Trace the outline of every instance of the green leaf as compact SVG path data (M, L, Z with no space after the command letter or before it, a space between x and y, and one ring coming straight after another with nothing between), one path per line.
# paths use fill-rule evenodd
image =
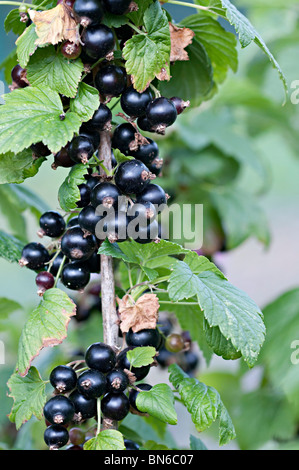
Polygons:
M33 55L37 48L37 46L35 43L38 37L35 31L35 24L33 23L27 28L26 28L22 35L16 40L18 62L22 68L26 68L27 65L31 56Z
M210 59L213 69L213 78L217 83L221 83L225 80L229 68L236 73L238 66L238 62L237 41L235 35L225 30L220 24L220 23L210 16L202 16L199 14L195 14L184 19L181 23L185 27L187 27L193 30L196 38L204 47Z
M12 236L7 234L4 232L0 230L0 257L5 259L10 262L18 262L21 257L22 250L24 245L21 241Z
M93 117L94 113L100 106L100 101L99 94L98 90L91 86L83 82L82 81L79 85L76 97L70 100L70 110L78 115L83 122L89 121Z
M32 154L32 150L26 149L16 155L10 152L0 155L0 184L11 183L22 183L26 178L34 176L38 171L41 165L45 160L44 158L40 158L34 161Z
M232 344L237 351L241 351L244 360L251 366L256 362L258 355L265 338L265 329L262 313L256 304L242 291L235 287L226 280L217 276L212 272L206 272L198 274L194 274L191 268L184 262L179 261L174 267L170 277L168 290L170 298L174 301L196 297L200 307L203 311L204 315L210 326L218 326L225 338L231 340Z
M76 96L78 87L84 67L83 63L80 59L70 60L64 57L60 52L56 50L54 46L49 46L45 48L39 48L35 54L31 58L26 68L27 70L27 78L31 86L41 87L44 86L68 97L72 98Z
M177 424L177 415L174 406L174 397L170 387L166 384L159 384L152 387L151 390L139 392L137 396L136 403L137 407L141 412L148 413L164 422L174 425Z
M165 445L156 443L155 441L149 440L146 442L145 442L141 449L142 450L148 450L146 451L152 450L156 450L156 451L160 450L164 451L170 449Z
M215 354L221 357L226 360L235 360L241 357L243 355L235 349L232 344L231 341L226 339L221 333L219 327L211 327L206 320L204 322L206 338L208 344Z
M156 75L160 73L162 68L167 68L169 64L171 46L169 26L167 17L165 13L162 9L159 2L155 2L147 9L144 15L144 24L147 34L142 32L134 36L126 42L123 52L123 56L126 60L126 69L128 74L132 75L134 86L138 92L142 92L147 88Z
M22 306L17 302L13 300L5 298L6 297L1 297L0 300L0 320L4 320L5 319L12 313L17 310L23 309L22 308Z
M127 357L130 364L133 367L139 368L145 366L152 364L154 360L155 354L156 356L156 351L154 347L138 347L134 349L127 352Z
M72 167L69 174L62 185L59 187L58 197L61 208L67 212L73 209L77 209L77 203L80 199L80 191L78 187L79 185L84 183L85 181L84 175L86 175L88 170L84 164L78 164Z
M7 83L11 83L12 82L11 75L11 71L14 66L17 65L17 58L16 49L13 49L0 64L0 71L3 71L4 75L4 77Z
M31 419L33 415L38 419L42 419L43 409L47 398L45 392L45 383L41 378L38 371L35 367L31 367L25 377L21 377L18 373L14 373L10 378L7 385L8 385L10 392L9 396L15 400L9 417L10 421L16 424L16 428L19 429L23 423Z
M204 443L198 438L192 435L190 435L190 449L193 450L208 450Z
M21 22L19 9L14 9L9 12L4 21L4 27L5 31L7 34L11 31L18 36L19 36L23 33L26 28L26 27L25 23Z
M18 209L24 211L29 209L39 222L39 219L43 213L50 210L50 207L33 191L27 187L23 185L14 185L6 185L1 187L7 189L7 199L10 199Z
M166 96L179 96L186 101L190 100L192 106L199 106L204 100L209 99L214 86L213 77L213 71L210 59L205 49L197 39L193 39L192 44L187 47L186 50L189 56L189 61L178 61L170 67L170 74L172 78L169 82L159 82L159 89L162 94Z
M17 370L22 376L26 375L31 365L32 360L37 356L43 348L60 344L66 338L67 332L67 328L71 318L76 312L76 308L74 302L68 297L66 293L56 288L45 291L42 300L37 308L32 312L24 326L19 342L17 366Z
M64 113L62 104L59 94L48 88L27 87L23 89L18 89L4 96L5 100L5 104L0 107L0 146L2 153L11 152L18 153L32 144L41 141L55 154L72 139L74 132L78 132L81 124L81 121L75 113L67 112L62 120L61 117Z
M136 11L131 12L126 16L137 26L142 26L143 24L143 18L145 13L148 8L153 2L153 0L137 0L134 2L138 5L138 10Z
M115 158L117 162L117 164L120 164L126 161L132 160L135 158L131 156L127 156L122 153L119 149L113 149L113 153Z
M119 28L124 25L128 23L128 20L125 16L121 15L115 15L109 12L105 11L105 15L101 23L109 27L110 28Z
M124 440L122 435L119 431L113 430L102 430L96 437L89 440L84 444L84 450L125 450Z

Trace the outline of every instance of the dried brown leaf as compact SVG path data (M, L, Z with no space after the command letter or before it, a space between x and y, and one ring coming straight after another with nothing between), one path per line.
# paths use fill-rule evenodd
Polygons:
M187 28L180 28L176 26L171 23L169 23L171 39L171 49L170 62L181 61L188 61L189 59L188 53L185 50L186 47L192 43L193 38L195 34L191 29Z
M70 9L64 4L58 4L55 8L45 11L40 12L33 10L29 10L29 15L32 21L36 26L36 33L38 37L35 44L39 46L47 44L52 44L54 45L64 40L68 40L76 44L80 43L79 42L78 27Z
M146 329L155 329L158 319L159 306L158 297L154 294L143 294L135 303L130 295L125 295L122 299L118 299L120 320L121 320L120 328L123 333L127 332L131 329L136 332Z

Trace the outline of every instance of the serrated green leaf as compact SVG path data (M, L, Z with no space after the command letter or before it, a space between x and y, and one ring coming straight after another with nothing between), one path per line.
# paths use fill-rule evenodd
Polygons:
M76 97L70 100L70 110L78 115L83 122L90 120L93 116L95 111L99 108L100 102L99 93L97 89L83 82L82 81L79 85Z
M132 160L135 158L131 156L127 156L122 153L119 149L113 149L113 153L115 158L117 162L117 164L120 164L126 161Z
M184 262L178 261L174 267L170 278L168 290L170 298L174 301L196 297L200 307L203 311L204 315L210 326L218 326L221 332L226 339L230 339L235 349L241 352L244 359L249 366L253 366L257 359L260 350L265 338L265 329L262 313L256 304L242 291L235 287L226 280L218 276L212 272L205 272L197 275L193 273L189 266Z
M190 449L193 450L208 450L204 443L198 438L192 435L190 435Z
M10 262L18 262L21 257L22 250L24 245L20 240L16 238L11 235L9 235L4 232L0 230L0 257L5 259Z
M38 371L35 367L31 367L25 377L21 377L18 373L14 373L9 380L7 385L8 385L10 392L9 396L15 400L9 417L10 421L16 424L16 428L19 429L26 421L30 420L33 415L38 419L41 419L43 414L43 410L47 397L45 391L45 383L41 378Z
M17 53L18 61L21 67L24 68L26 67L29 61L31 56L33 55L37 48L35 42L38 37L35 31L35 24L33 23L28 27L26 28L22 35L18 38L16 42L17 48Z
M67 332L67 328L71 318L76 312L76 307L73 301L68 297L66 293L56 288L45 291L42 300L39 305L30 315L23 328L19 343L17 364L16 369L22 376L26 375L31 365L32 360L37 356L43 348L60 344L65 339Z
M110 28L119 28L124 25L128 23L128 19L125 16L121 15L115 15L107 11L105 11L105 13L102 23Z
M143 18L145 13L147 9L153 2L153 0L137 0L134 2L138 5L138 10L136 11L131 12L126 16L137 26L142 26L143 24Z
M171 46L169 26L167 17L165 13L162 9L159 2L155 2L145 11L144 18L144 24L147 34L143 33L134 36L126 42L123 52L123 56L126 60L126 69L128 74L132 75L134 86L138 92L142 92L147 88L156 75L160 73L162 68L168 68L170 61L170 56Z
M5 154L0 154L0 184L11 183L22 183L26 178L32 177L36 175L41 165L45 160L44 158L33 159L32 150L26 149L19 153L15 154L9 152Z
M26 68L27 72L26 76L31 86L39 87L44 86L73 99L76 96L78 87L84 67L83 63L80 59L70 60L63 56L60 51L56 51L55 46L48 46L48 47L38 49L34 55L31 58Z
M11 75L11 71L14 66L17 65L17 58L16 49L13 49L0 64L0 71L4 71L3 72L5 80L8 84L12 82Z
M221 446L226 444L232 440L236 438L236 432L231 418L227 410L224 406L222 403L218 412L220 416L219 417L220 422L219 423L219 445Z
M80 191L78 187L79 185L85 182L84 174L85 175L87 174L88 170L84 164L78 164L72 167L69 174L62 185L59 187L58 197L61 208L67 212L73 209L77 209L77 203L80 199Z
M18 36L19 36L23 33L26 28L26 24L23 22L21 22L20 14L19 9L14 9L9 12L4 21L4 27L5 31L7 34L11 31Z
M137 408L142 412L147 413L163 421L173 425L177 424L177 415L174 406L174 397L172 392L170 388L167 384L159 384L154 386L148 391L143 391L138 393L136 401Z
M206 338L208 344L214 353L219 356L226 360L235 360L241 357L243 355L235 349L232 344L230 340L228 340L224 337L220 331L219 327L211 327L206 320L204 322Z
M156 351L154 347L138 347L127 352L127 357L129 362L132 367L138 368L152 364L155 356L156 355Z
M2 153L11 152L19 153L24 149L29 148L31 144L41 141L55 154L73 138L74 132L78 132L81 125L81 120L74 112L68 112L64 115L62 103L58 93L48 88L31 87L27 87L23 89L18 89L4 96L5 100L5 104L0 107L0 146Z
M84 444L84 450L93 450L91 451L100 450L125 450L124 440L122 435L119 431L113 430L102 430L96 437L89 440Z
M170 449L165 445L154 442L156 441L148 440L149 441L145 442L141 449L142 450L147 450L147 451L151 450L160 451L158 450L165 451Z
M4 320L5 319L12 313L17 310L22 309L22 306L17 302L13 300L5 298L6 297L1 297L0 300L0 320Z

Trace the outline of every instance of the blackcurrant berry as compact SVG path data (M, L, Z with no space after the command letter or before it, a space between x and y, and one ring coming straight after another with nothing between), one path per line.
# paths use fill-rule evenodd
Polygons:
M129 220L127 216L126 212L121 211L114 213L114 210L112 213L103 218L103 219L99 225L96 230L96 235L99 240L103 240L107 238L112 244L116 242L120 243L126 241L128 238L128 231L127 231Z
M140 392L140 391L133 389L131 389L129 395L129 400L130 406L136 410L137 411L139 411L136 404L137 397ZM143 384L138 384L138 389L140 389L142 391L147 391L151 390L152 386L151 385L142 383Z
M93 398L90 399L83 395L77 390L74 390L69 397L74 406L75 412L74 421L79 422L95 417L97 413L97 400Z
M140 93L132 86L131 86L125 90L121 97L121 106L124 112L128 115L135 118L143 116L149 103L152 101L152 95L149 89L144 92Z
M166 317L162 319L159 319L158 324L159 331L165 336L168 336L171 332L173 328L173 325L170 319Z
M69 145L69 153L70 157L74 162L78 163L82 163L86 164L91 157L93 156L95 149L91 140L83 135L79 135L79 136L73 138Z
M146 132L156 133L152 125L149 121L146 115L143 116L139 117L137 121L137 124L140 129Z
M147 244L159 238L159 226L158 222L155 220L146 226L140 226L138 227L137 236L133 237L136 242L140 244Z
M62 271L61 277L61 281L63 285L71 290L80 290L84 289L90 280L90 273L84 265L83 263L79 262L73 262L75 263L70 263L65 266Z
M63 253L60 252L56 257L55 256L56 254L55 252L52 258L54 257L56 258L53 261L50 269L50 273L54 276L56 276L57 275L62 262L64 257ZM67 258L64 263L65 266L69 261Z
M145 329L134 333L131 328L126 334L126 341L129 347L130 346L136 347L139 346L144 347L149 346L154 347L156 350L160 343L161 337L160 333L158 329Z
M106 373L110 371L115 367L116 361L116 356L114 350L110 346L100 342L99 343L95 343L90 346L87 350L85 355L85 359L86 363L89 368L97 370L101 372Z
M123 15L128 9L131 2L131 0L104 0L104 4L106 9L111 13L118 15Z
M136 129L129 123L123 123L116 127L113 135L112 142L112 148L119 149L123 154L128 155L132 155L132 150L130 149L131 145L135 143L135 139Z
M137 149L139 150L134 151L132 155L137 159L141 161L146 165L148 165L152 163L155 159L159 157L159 148L156 142L149 138L146 140L148 140L149 144L142 145Z
M144 379L148 374L150 370L150 366L145 366L138 368L131 367L131 365L127 357L127 352L130 350L134 349L133 347L129 347L125 349L117 356L117 368L118 368L131 371L136 377L137 382L138 381Z
M79 226L79 217L77 216L72 217L70 220L69 220L67 224L67 228L76 227L74 226Z
M26 75L26 71L18 64L14 66L11 72L11 77L14 83L20 88L24 88L28 86L28 84L24 79Z
M178 116L179 115L186 109L186 108L190 106L190 101L185 101L180 98L177 97L173 97L169 100L172 101L176 108Z
M116 209L121 201L119 199L122 195L121 191L114 184L110 183L99 183L94 188L91 193L91 203L94 208L101 206L106 209L110 209L112 207Z
M137 202L139 203L150 202L156 206L159 206L167 204L167 196L163 188L156 184L150 184L140 193L138 194L137 198Z
M112 118L112 113L110 109L105 104L101 104L100 106L93 116L91 120L86 123L86 127L87 127L92 130L99 131L99 132L109 128Z
M55 367L52 371L50 375L50 382L57 392L62 393L66 393L72 391L76 387L77 381L77 376L75 372L71 367L63 365Z
M175 122L177 118L177 111L174 103L170 100L164 97L160 97L152 101L147 107L146 112L146 116L153 127L156 131L161 132L167 127L171 126Z
M78 220L80 227L90 233L95 234L96 232L96 225L101 221L102 217L97 215L96 213L96 209L92 206L87 206L81 211L78 217Z
M46 271L42 271L37 274L35 281L38 288L38 295L43 295L45 291L50 289L54 287L55 281L54 277L51 273Z
M176 357L174 353L172 353L164 348L162 348L159 350L159 354L156 359L158 363L162 368L166 368L173 363L177 362L176 361Z
M70 41L66 41L62 44L61 51L62 55L68 59L70 60L74 60L78 58L80 56L82 49L81 45L79 44L74 43Z
M91 191L95 188L95 186L99 184L99 178L98 178L95 176L89 176L87 180L86 179L86 184L87 184Z
M43 214L40 218L39 223L41 229L38 233L42 236L45 235L52 238L58 238L64 233L66 225L63 217L57 212L52 211L48 211Z
M50 256L46 248L42 244L33 242L25 246L22 251L22 255L20 261L19 259L19 264L28 268L32 270L38 270L44 267L46 263L50 260Z
M128 450L132 451L134 450L138 450L140 449L139 445L135 442L131 440L127 439L124 439L124 443L127 451Z
M98 148L100 144L100 135L98 131L93 130L87 126L87 123L86 123L80 127L79 134L81 136L83 136L87 138L92 141L94 148L94 149L98 149Z
M120 190L125 194L138 194L142 192L145 187L149 184L151 180L154 176L142 162L138 160L131 160L123 162L119 165L115 173L115 183Z
M83 52L94 61L104 58L113 50L115 43L113 32L110 28L104 25L96 25L88 28L83 32L82 39L83 45Z
M164 160L158 157L157 157L150 163L147 166L150 172L157 176L159 176L161 173L163 166Z
M89 258L93 253L97 247L97 242L95 237L91 234L85 234L80 227L75 226L68 229L61 239L61 250L64 255L68 258L74 261L83 261Z
M87 260L83 262L82 263L85 268L91 273L100 273L101 268L100 259L101 257L95 251L92 256Z
M61 395L57 395L52 398L45 404L44 409L44 416L46 420L52 424L56 424L65 425L69 423L73 419L75 411L73 403L66 397Z
M174 333L168 336L167 336L165 344L166 349L171 352L176 353L180 352L184 349L185 345L184 339L183 339L181 335Z
M46 157L50 155L51 155L52 152L49 149L43 142L39 142L31 145L31 149L33 153L36 157Z
M129 379L127 375L123 370L119 369L120 370L113 370L107 374L106 378L107 382L107 391L112 393L115 392L124 392L128 386L129 384Z
M183 370L187 373L190 374L196 371L197 368L199 364L199 357L191 350L184 353L182 362L180 365Z
M86 184L82 184L78 186L78 188L80 192L80 199L76 204L78 208L85 208L90 202L90 194L91 192L89 186Z
M74 14L79 18L81 26L85 27L101 23L102 18L104 13L100 0L75 0L73 7Z
M98 72L95 77L95 85L101 95L112 97L116 97L123 93L127 86L127 77L126 70L122 67L114 65L108 65L101 68Z
M107 393L103 398L101 402L101 409L104 416L105 417L112 420L119 421L123 420L127 416L129 412L130 407L129 400L124 393Z
M69 439L73 446L79 446L85 443L86 435L84 431L77 427L76 427L69 429Z
M55 169L57 169L59 167L69 168L73 167L76 163L75 161L71 159L69 154L68 147L61 149L61 151L56 154L54 158L54 163L52 164L52 168Z
M134 220L139 226L143 226L146 227L154 220L157 215L157 212L155 207L151 202L147 202L145 203L141 203L143 204L136 203L129 207L127 213L131 221Z
M66 428L62 426L58 425L52 425L47 427L44 433L44 440L46 444L50 449L51 450L56 450L66 445L69 439L69 434Z
M78 378L77 388L79 392L85 396L90 399L93 398L99 398L105 393L106 389L106 378L102 372L95 370L87 370L81 374Z

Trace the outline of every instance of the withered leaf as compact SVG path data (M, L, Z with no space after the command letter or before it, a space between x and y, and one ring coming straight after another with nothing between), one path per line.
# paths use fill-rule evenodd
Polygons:
M36 33L38 37L35 43L39 46L47 44L52 44L54 45L64 40L68 40L74 43L78 44L79 42L78 27L76 22L72 15L71 10L64 4L58 4L55 8L45 11L40 12L33 10L29 10L29 15L32 21L36 26Z
M195 34L191 29L184 27L185 28L180 28L176 26L169 22L170 33L171 37L171 49L170 62L181 61L188 61L189 57L187 51L185 51L185 48L192 43L193 38Z
M121 322L120 327L122 332L125 333L131 329L136 332L146 329L155 329L158 319L159 306L158 297L154 294L144 294L135 302L130 295L126 295L121 299L117 299L119 306L119 313Z

